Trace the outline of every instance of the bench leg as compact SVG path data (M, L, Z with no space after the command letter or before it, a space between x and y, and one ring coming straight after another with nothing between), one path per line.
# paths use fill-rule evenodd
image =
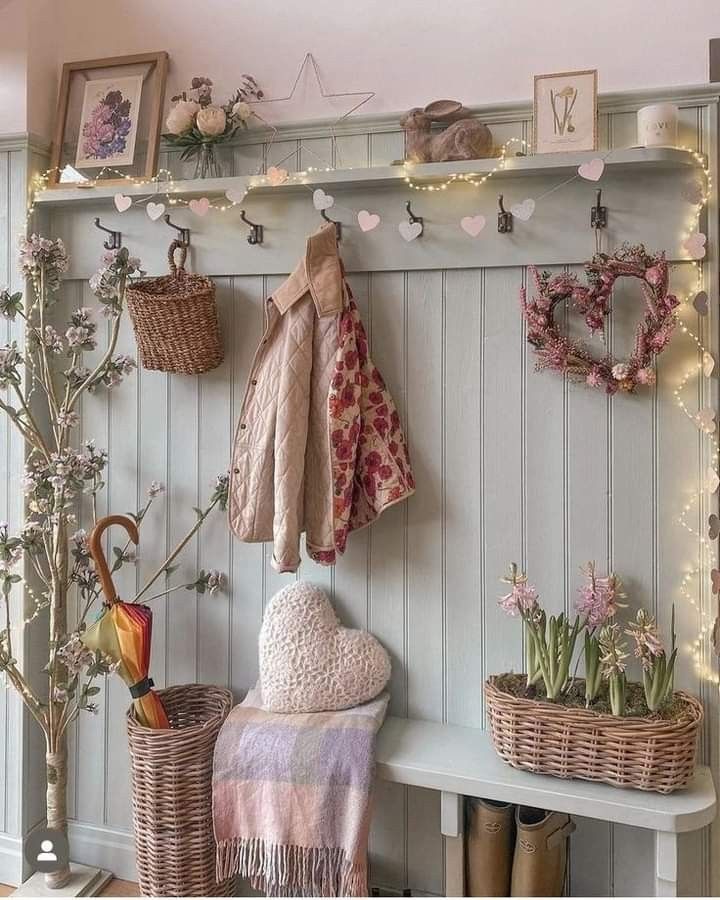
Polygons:
M457 794L446 792L441 792L441 832L445 838L445 897L464 897L464 848L463 827L464 823L463 808L463 797Z
M677 834L665 832L656 832L655 837L655 897L677 897L678 844Z

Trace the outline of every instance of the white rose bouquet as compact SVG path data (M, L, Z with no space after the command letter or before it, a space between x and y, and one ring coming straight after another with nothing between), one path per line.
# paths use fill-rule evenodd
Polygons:
M193 77L190 89L171 98L174 105L169 112L166 122L167 132L162 136L171 144L183 148L181 160L198 157L195 176L203 177L219 175L213 149L214 145L231 139L240 128L247 128L249 121L254 114L248 101L262 99L263 94L252 75L243 75L241 85L223 106L213 103L212 93L213 81L206 77Z

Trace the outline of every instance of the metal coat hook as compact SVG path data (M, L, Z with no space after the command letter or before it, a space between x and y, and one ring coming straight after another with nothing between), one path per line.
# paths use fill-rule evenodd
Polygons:
M498 204L499 210L498 214L497 227L498 233L511 233L513 229L513 217L511 212L505 210L503 200L503 196L501 193L498 197Z
M108 234L110 237L104 241L103 246L108 250L116 250L121 248L122 244L122 236L121 232L110 229L102 225L98 216L94 220L95 226L100 230Z
M607 207L601 205L602 189L596 189L596 200L595 204L591 209L590 223L592 228L598 229L607 227Z
M411 206L411 201L407 200L405 206L410 225L411 224L419 223L421 227L418 237L422 236L424 229L424 218L420 216L416 216L413 212Z
M250 227L250 232L248 235L247 240L250 245L259 245L263 243L264 237L264 228L262 225L251 222L246 216L245 209L240 209L240 217L243 222Z
M164 219L165 223L179 233L182 246L186 248L190 246L190 229L188 228L177 226L171 220L169 214L165 214Z
M336 233L336 239L339 243L342 238L342 226L341 222L331 219L328 216L326 210L322 209L320 212L321 216L325 221L334 225Z

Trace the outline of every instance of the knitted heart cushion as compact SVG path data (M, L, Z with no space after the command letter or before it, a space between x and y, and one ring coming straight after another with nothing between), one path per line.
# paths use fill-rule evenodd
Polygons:
M381 692L389 680L391 668L389 656L378 640L366 631L346 628L341 625L325 592L314 585L304 582L296 582L283 589L272 598L266 610L259 638L260 683L264 706L269 711L283 713L321 712L348 708L370 701Z

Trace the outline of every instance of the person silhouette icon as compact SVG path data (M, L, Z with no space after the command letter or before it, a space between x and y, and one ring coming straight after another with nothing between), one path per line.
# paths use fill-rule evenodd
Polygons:
M47 839L42 841L40 846L41 852L37 854L36 861L39 862L57 862L58 858L54 852L54 845L52 841Z

